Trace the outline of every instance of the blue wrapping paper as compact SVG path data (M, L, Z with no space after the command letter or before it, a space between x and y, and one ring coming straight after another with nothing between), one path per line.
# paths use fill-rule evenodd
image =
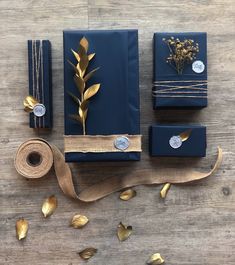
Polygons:
M101 135L124 134L135 135L140 133L139 86L138 38L138 30L91 30L87 31L73 30L65 30L63 34L64 40L64 87L65 135L82 135L82 128L81 124L69 118L69 115L77 112L77 106L68 94L69 91L78 96L77 89L73 79L74 73L73 69L67 60L75 64L76 61L70 49L78 50L80 40L85 36L89 42L89 53L94 53L96 54L88 66L88 72L97 67L101 67L90 80L90 85L96 83L101 83L100 90L90 102L88 114L86 122L86 135ZM89 161L110 160L140 160L140 152L117 152L91 153L72 152L64 154L67 162Z
M30 128L52 128L53 119L52 104L52 83L51 60L51 44L49 40L28 40L28 64L29 86L29 95L34 97L42 104L46 107L46 111L45 115L41 117L37 117L32 113L29 114L29 120Z
M149 129L149 148L151 156L162 156L183 157L181 156L188 157L202 157L206 156L206 127L201 125L167 125L169 124L163 125L158 124L152 125ZM191 133L188 139L182 143L182 145L178 148L172 148L169 142L172 136L177 136L181 133L191 129Z
M154 54L153 67L153 88L153 109L162 108L202 108L207 106L207 34L202 32L196 33L155 33L153 40L153 50ZM170 53L167 45L162 39L168 39L173 36L175 38L179 38L181 42L185 39L192 39L199 44L199 52L196 56L195 60L199 60L203 62L205 66L205 70L201 73L195 73L192 69L192 64L186 64L184 68L183 74L178 74L176 70L167 63L166 60ZM202 88L201 90L197 90L195 94L195 89L186 89L184 88L172 91L162 94L158 92L161 91L171 86L193 86L197 88ZM163 83L166 81L170 81L169 83ZM167 84L168 87L164 86Z

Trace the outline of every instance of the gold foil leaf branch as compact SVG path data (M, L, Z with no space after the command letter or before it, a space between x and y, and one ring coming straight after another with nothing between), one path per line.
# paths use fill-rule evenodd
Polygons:
M199 44L195 43L193 39L186 39L182 41L178 38L171 37L168 39L163 38L163 40L167 45L169 49L170 53L166 60L166 62L170 65L176 70L178 74L182 74L185 66L185 64L191 64L196 58L196 56L199 51Z
M72 52L77 61L76 65L69 61L75 71L74 80L80 96L78 97L70 92L68 92L71 97L78 106L78 113L76 114L70 115L70 117L77 121L81 123L83 130L83 135L87 134L86 133L86 122L88 110L88 105L91 98L96 95L100 88L100 84L99 83L91 85L90 87L87 87L87 82L94 74L99 68L99 67L96 68L87 73L87 69L90 61L95 55L95 53L89 54L88 53L89 44L87 39L84 36L80 41L79 48L78 52L72 50Z
M17 219L16 226L16 235L18 239L18 240L22 240L22 239L26 238L28 230L28 221L23 218L22 218L18 220Z

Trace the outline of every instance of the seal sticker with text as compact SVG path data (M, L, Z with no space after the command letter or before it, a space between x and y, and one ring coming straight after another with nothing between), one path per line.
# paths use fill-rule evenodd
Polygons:
M196 73L203 73L205 69L205 66L203 62L199 60L197 60L193 62L192 66L192 70Z
M181 147L183 142L187 140L188 140L189 136L190 138L191 132L192 130L190 129L188 130L187 130L178 135L172 136L169 140L169 144L172 148L177 149Z

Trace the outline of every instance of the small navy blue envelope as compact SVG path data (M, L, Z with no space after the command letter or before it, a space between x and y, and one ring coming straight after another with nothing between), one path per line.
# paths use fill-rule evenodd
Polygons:
M99 91L90 102L89 106L89 110L86 122L86 135L110 135L117 134L140 135L140 129L139 89L139 68L138 45L138 30L67 30L63 32L64 42L64 103L65 135L82 135L82 128L81 124L71 119L68 115L77 113L77 107L74 103L68 92L78 95L77 89L73 79L74 71L68 61L75 63L76 61L70 49L77 51L79 47L80 40L84 37L89 41L89 53L95 53L95 57L88 66L88 72L96 67L100 67L99 69L90 80L91 84L97 83L101 84ZM113 152L91 153L93 152L83 153L78 151L65 153L65 158L66 162L113 160L140 160L140 152Z
M207 34L203 32L193 33L155 33L153 39L153 90L153 109L164 108L202 108L207 106ZM166 62L167 58L170 53L168 46L163 39L169 39L172 37L177 38L181 41L187 39L191 39L199 45L199 52L196 54L196 58L192 63L184 65L184 69L182 74L178 74L172 65ZM193 62L201 67L204 67L203 72L198 72L193 70Z
M181 156L188 157L206 157L206 127L199 125L162 125L156 124L158 125L152 125L149 130L149 147L151 156L162 156L183 157ZM180 140L179 137L180 134L189 132L190 130L190 134L187 140L183 141Z

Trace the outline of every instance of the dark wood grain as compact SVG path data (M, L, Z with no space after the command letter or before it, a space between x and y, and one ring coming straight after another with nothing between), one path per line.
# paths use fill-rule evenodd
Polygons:
M91 246L98 248L98 253L87 263L103 265L117 265L144 264L150 255L155 252L160 252L165 259L167 265L213 265L218 264L235 265L235 192L235 106L235 55L234 51L235 39L235 2L231 0L148 0L96 0L78 1L58 0L53 1L17 0L0 0L0 145L0 264L41 265L53 265L84 264L76 253L84 248ZM224 160L220 171L210 178L196 183L172 187L165 201L159 198L160 186L145 186L137 187L137 197L127 202L121 202L116 193L95 203L87 204L68 199L61 192L53 173L46 177L37 181L27 181L15 172L13 161L14 154L19 144L30 137L38 136L43 137L63 149L63 79L62 30L66 28L88 29L139 28L141 109L141 129L143 136L144 149L141 162L87 163L72 165L77 188L81 190L91 184L115 174L120 176L124 173L143 168L153 171L161 167L184 165L204 170L210 168L216 153L216 148L219 144L224 149ZM209 107L199 111L153 111L151 103L152 57L152 36L155 31L208 31ZM38 133L28 128L28 115L22 111L22 101L28 90L26 39L47 38L51 40L53 47L53 67L54 127L51 133ZM156 121L167 122L199 122L208 126L208 156L202 159L149 158L148 153L148 126ZM60 204L54 215L45 220L40 212L43 198L55 193ZM15 235L15 221L22 216L28 219L30 227L27 239L21 243L17 241ZM119 243L116 236L116 227L120 221L133 226L133 234L127 242ZM75 213L81 213L90 217L90 223L82 230L75 230L68 226L70 219Z

